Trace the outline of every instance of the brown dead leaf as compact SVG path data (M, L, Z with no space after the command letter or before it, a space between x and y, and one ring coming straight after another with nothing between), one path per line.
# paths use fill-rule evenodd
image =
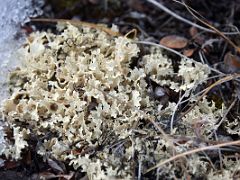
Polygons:
M191 57L193 54L195 50L196 49L187 49L183 51L183 54L188 57Z
M163 37L160 41L160 44L170 48L177 49L181 49L185 47L186 47L186 46L188 42L189 41L185 38L180 36L174 35L171 35Z
M196 27L191 27L189 30L189 32L191 36L192 37L193 37L197 36L198 32L198 31Z
M233 72L239 72L240 68L240 57L236 55L234 55L230 52L227 52L224 57L224 63L227 67L229 72L235 73Z
M190 34L194 41L195 42L201 45L204 43L204 39L205 39L203 35L200 33L198 31L196 27L191 27L189 30L189 34Z

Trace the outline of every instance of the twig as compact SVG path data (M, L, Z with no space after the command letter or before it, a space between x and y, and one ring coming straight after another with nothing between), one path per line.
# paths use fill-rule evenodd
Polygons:
M237 101L238 100L236 97L230 105L228 109L227 110L227 111L223 116L219 122L215 127L215 130L217 130L225 119L227 115L230 111Z
M142 28L137 24L132 22L131 23L123 22L119 22L121 23L116 23L116 25L124 25L131 26L139 30L145 37L149 37L149 34Z
M224 33L220 31L209 23L208 21L204 19L204 20L200 18L193 13L195 13L202 17L199 13L186 4L187 3L176 1L178 0L171 0L178 3L186 7L186 8L192 16L193 16L199 21L211 29L217 34L220 36L233 47L234 47L236 51L240 52L240 47L239 47L234 43L226 36L225 35Z
M124 37L128 38L132 33L133 35L133 39L136 39L137 35L137 30L135 29L133 29L131 30L124 35Z
M207 87L205 91L197 100L186 112L179 117L179 119L181 119L194 108L197 104L210 90L216 86L221 84L225 82L227 82L240 77L240 74L231 74L227 76L221 79L220 79L208 87Z
M173 110L173 111L170 122L170 134L173 134L173 129L174 123L175 115L180 104L186 95L186 94L190 92L190 90L187 90L180 98Z
M196 83L195 87L191 88L194 90L194 88L196 88L199 84L203 84L202 83L207 81L211 79L217 78L225 76L226 75L214 75L216 76L212 76L201 81L197 84ZM190 100L191 99L196 97L203 93L206 89L203 90L199 92L184 100L180 102L180 105Z
M221 150L222 149L218 148L218 152L220 163L221 170L223 170L223 160ZM218 141L219 140L217 135L216 130L212 130L214 131L215 139Z
M155 5L155 6L169 14L175 18L185 23L195 27L199 29L203 30L207 32L213 33L217 33L216 32L212 30L199 25L188 20L180 16L169 9L167 8L163 5L155 0L145 0L154 5ZM223 34L228 35L235 35L240 33L238 32L222 32Z
M118 36L122 35L118 32L113 31L110 29L102 25L86 22L81 21L77 20L58 19L51 19L39 18L35 18L30 20L33 22L41 22L54 23L58 23L69 24L67 23L77 26L86 26L92 28L94 28L105 32L109 34L110 35L114 36Z
M137 162L139 162L138 167L138 175L137 180L141 180L141 176L142 166L142 156L140 156L140 160Z
M164 49L173 53L183 58L183 59L191 61L195 63L200 63L196 61L190 58L189 58L175 50L167 47L163 45L152 42L146 41L132 41L138 44L150 45L159 47L160 48ZM220 71L209 66L207 67L212 71L222 75L226 75L224 73Z
M188 151L174 156L164 161L159 163L156 165L152 167L145 171L147 172L143 173L145 174L165 164L173 161L182 157L203 151L219 148L221 147L235 145L240 144L240 140L236 140L238 141L234 141L223 143L222 143L215 145L204 147L199 148L191 150Z
M222 76L220 75L215 75L217 76L213 76L209 78L207 78L201 81L193 87L185 92L180 98L175 107L174 108L171 118L170 123L170 131L171 133L169 134L172 134L173 130L174 121L176 113L178 108L181 104L186 102L190 100L191 98L196 97L205 92L206 89L205 89L202 91L187 99L183 101L183 100L187 93L191 91L195 88L200 84L202 84L202 83L207 81L208 80L214 78Z

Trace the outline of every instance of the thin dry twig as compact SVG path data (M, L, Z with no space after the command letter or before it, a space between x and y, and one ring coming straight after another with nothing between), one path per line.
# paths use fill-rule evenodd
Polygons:
M211 29L217 34L220 36L228 43L233 47L234 47L236 51L240 52L240 47L239 47L228 38L224 33L220 31L209 23L205 18L204 20L200 18L201 17L202 17L199 13L186 4L187 3L176 1L178 0L173 0L173 1L178 3L186 7L186 8L192 16L196 18L199 21ZM198 16L201 16L199 17L195 15L196 14L200 15Z
M142 156L140 156L140 160L138 162L138 175L137 180L141 180L141 176L142 172L141 174L142 170Z
M181 102L182 102L186 95L187 94L191 91L189 90L187 90L180 98L173 110L173 111L170 122L170 134L173 134L173 129L175 116L177 112L177 110Z
M182 104L188 101L192 98L196 97L205 92L206 89L203 90L187 99L183 100L186 96L187 93L191 91L195 88L200 84L202 84L202 83L207 81L208 80L218 77L220 77L223 75L215 75L217 76L213 76L205 79L201 81L193 87L185 92L179 99L175 107L174 108L170 122L170 130L171 134L170 132L171 135L173 131L173 128L175 116L177 112L178 107Z
M147 37L151 36L141 27L139 27L141 26L137 24L132 22L131 23L125 22L119 22L115 24L118 25L126 25L138 30L138 31L146 37Z
M231 74L225 77L220 79L205 89L204 93L200 96L194 104L183 114L178 118L181 119L195 107L198 103L210 90L216 86L221 84L235 79L240 77L240 74Z
M154 166L146 170L147 171L143 174L145 174L167 163L171 162L175 160L186 156L189 155L203 151L210 150L223 147L226 146L236 145L240 144L240 140L236 140L238 141L234 141L222 143L215 145L214 145L203 147L198 148L191 150L188 151L180 154L178 154L162 162L161 162Z
M215 127L215 130L217 130L225 119L227 115L236 103L238 99L236 98L235 98L230 105L226 112L223 116L219 122Z
M135 29L133 29L131 30L124 35L124 37L128 38L131 34L133 34L133 38L134 40L137 36L137 30Z
M146 41L132 41L138 44L142 44L147 45L156 46L160 48L164 49L173 53L183 58L183 59L191 61L195 63L200 63L194 60L195 59L188 58L188 57L173 49L167 47L163 45L152 42ZM224 75L226 74L222 72L209 66L208 67L209 69L214 72L222 75Z
M218 85L228 81L236 79L240 77L240 74L231 74L217 81L207 88L205 89L203 93L193 105L182 115L178 118L181 119L183 117L194 108L201 99L213 88ZM185 56L177 51L174 50L165 46L151 42L145 41L134 41L137 43L147 45L151 45L156 46L174 53L187 60L189 60L193 62L198 62ZM216 69L212 68L213 67L208 66L211 71L216 72L221 75L225 75L224 73L221 72ZM171 133L173 129L173 125L174 117L176 112L175 112L171 119ZM177 110L176 108L175 111Z
M35 18L30 20L33 22L41 22L54 23L71 24L75 26L85 26L97 29L105 32L110 35L115 36L120 36L122 35L118 32L112 30L102 25L98 24L97 24L86 22L81 21L77 20L58 19L51 19L39 18Z
M222 153L220 148L218 148L218 152L220 163L220 167L222 171L223 169L223 162ZM215 129L214 131L214 135L216 140L218 141L219 140Z
M169 9L160 3L155 0L145 0L154 5L165 12L169 14L175 18L185 23L195 27L199 29L203 30L207 32L213 33L217 33L215 31L204 27L190 21L180 16ZM222 32L223 34L228 35L235 35L240 33L238 32Z
M209 80L217 78L223 77L226 75L214 75L216 76L212 76L205 79L201 81L192 88L193 91L195 87L196 88L198 85L204 83L202 82L207 82ZM196 93L197 94L191 95L192 96L186 99L181 101L179 104L180 105L187 102L191 99L196 97L202 94L206 89L205 89L201 91Z

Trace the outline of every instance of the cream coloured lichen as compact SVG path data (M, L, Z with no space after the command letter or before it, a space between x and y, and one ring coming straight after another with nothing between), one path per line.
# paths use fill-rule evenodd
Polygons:
M13 127L13 131L14 143L13 145L8 145L5 150L4 155L5 153L6 157L12 156L16 159L20 159L21 158L21 154L22 150L28 146L28 145L27 141L23 140L27 137L25 136L30 133L30 131L25 129L22 129L22 131L20 131L20 127Z
M181 90L185 91L190 89L197 85L201 84L202 82L201 81L207 78L210 73L210 70L208 66L197 62L193 62L187 59L182 59L180 62L179 68L178 72L174 72L174 71L171 60L165 57L163 57L163 55L159 49L157 49L153 48L151 54L149 55L144 55L142 64L144 65L144 70L146 74L149 74L152 79L156 82L161 85L166 85L168 86L175 91L178 92Z
M28 38L29 40L20 51L23 63L23 66L12 73L10 78L10 82L13 80L20 83L11 83L12 95L10 99L6 101L3 110L4 117L10 124L14 124L18 121L27 123L31 128L31 132L42 138L48 132L53 134L50 139L45 139L43 143L44 148L40 148L40 154L45 154L47 151L57 158L63 160L69 159L75 168L82 167L84 171L88 171L88 164L98 162L98 158L86 161L78 160L83 158L78 149L85 149L98 146L102 140L103 131L110 129L114 130L115 135L122 136L123 129L118 127L125 122L126 128L130 128L141 116L137 111L141 106L141 96L146 96L145 88L146 84L141 75L135 71L131 74L129 64L132 57L137 56L139 50L136 44L131 43L129 39L123 37L113 38L102 32L88 28L79 28L69 25L59 36L51 33L39 32L33 34ZM16 156L12 153L13 158L18 158L21 150L27 145L24 141L16 147ZM134 80L138 85L134 87L131 84L132 79L128 77L135 76ZM118 103L120 98L123 103ZM18 76L23 73L25 76ZM131 88L135 88L133 92Z
M171 156L171 143L164 139L155 137L159 137L159 132L147 122L148 115L156 117L156 123L162 123L162 119L169 121L176 102L168 102L165 107L157 100L153 99L149 93L149 86L148 77L159 86L167 86L176 93L182 90L188 90L194 87L209 75L209 69L200 63L192 63L182 58L178 72L174 72L172 60L163 56L159 49L152 48L150 54L144 55L138 66L130 67L134 57L138 57L139 49L137 45L125 37L114 37L95 29L87 27L76 27L69 25L65 27L59 27L59 34L43 32L36 32L30 35L27 42L19 51L23 65L11 73L9 86L12 95L5 103L2 109L4 119L14 131L19 133L19 136L15 135L18 140L5 153L14 158L20 158L21 150L27 146L28 134L34 134L41 142L37 152L43 156L50 155L59 160L65 161L75 168L87 173L90 179L109 179L118 178L131 179L134 171L132 161L136 156L142 164L143 171L159 161ZM192 125L196 122L192 119L203 119L208 122L205 126L216 124L216 119L220 113L213 104L212 107L205 98L192 112L184 117L181 124L186 127L187 135L192 134ZM172 164L164 166L165 172L173 175L174 166ZM192 160L189 164L197 163L200 167L205 168L204 162ZM177 152L184 152L188 147L179 144ZM189 166L188 171L197 171ZM147 135L143 139L140 135Z
M183 124L185 124L191 128L192 126L192 130L195 130L195 132L193 131L188 131L188 135L190 136L195 134L198 133L202 136L206 136L204 138L210 139L215 131L220 118L222 118L223 115L225 111L225 107L223 105L221 109L216 108L214 101L210 102L204 97L199 103L198 101L198 106L195 106L194 109L185 115L182 120L183 120ZM199 130L199 132L196 132L196 130ZM191 102L194 103L195 103L195 101Z

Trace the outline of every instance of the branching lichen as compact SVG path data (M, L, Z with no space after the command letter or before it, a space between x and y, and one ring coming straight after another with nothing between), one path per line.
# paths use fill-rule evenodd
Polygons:
M146 114L156 117L156 124L160 123L164 119L168 121L175 106L175 102L168 102L165 107L157 100L150 96L147 78L160 86L167 86L176 93L182 90L188 90L197 85L200 81L208 76L209 72L208 67L199 63L193 63L183 59L181 60L178 72L174 72L171 60L163 56L161 51L153 48L150 54L144 55L138 67L130 68L133 58L138 56L139 50L138 46L129 39L122 37L112 37L104 32L87 27L78 28L70 25L64 28L59 28L59 34L43 32L36 32L30 35L27 43L19 50L23 65L11 73L9 86L11 91L11 97L5 101L2 111L4 119L14 131L15 142L4 153L14 158L20 158L21 150L25 148L30 137L29 134L33 134L41 140L41 146L37 148L40 155L50 155L59 160L66 161L76 169L81 168L82 172L87 172L89 179L121 178L129 179L134 176L135 169L141 166L143 171L160 161L170 157L172 152L170 143L160 137L159 132L148 122ZM181 125L186 127L184 135L195 135L191 126L198 121L205 123L204 135L208 138L209 131L216 122L221 113L214 105L210 105L205 98L194 110L183 118ZM191 165L206 171L206 162L198 157L192 156L190 161L186 163L186 170L194 174L200 174ZM162 175L167 174L174 176L175 172L180 172L181 167L171 164L163 167ZM183 152L193 145L191 141L185 144L179 144L175 152ZM138 158L138 165L131 162Z

